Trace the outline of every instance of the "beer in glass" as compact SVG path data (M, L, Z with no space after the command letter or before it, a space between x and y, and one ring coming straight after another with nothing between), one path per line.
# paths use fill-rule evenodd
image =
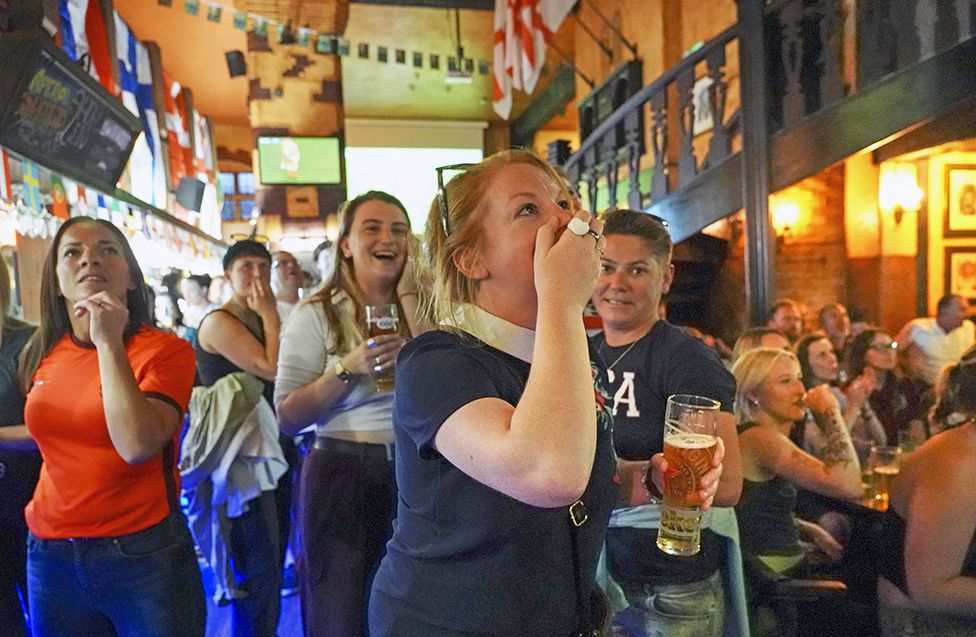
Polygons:
M399 322L398 317L398 307L394 304L387 304L383 305L365 305L365 311L368 337L373 337L381 335L398 333ZM391 391L394 387L395 371L392 365L378 373L374 373L375 388L377 392Z
M720 405L717 401L704 397L691 395L673 395L668 398L666 413L664 440L664 455L668 464L663 493L664 497L657 543L659 549L669 554L681 556L696 555L700 551L701 501L698 492L701 487L701 479L711 468L717 444L716 419Z
M891 485L899 473L899 467L901 452L900 447L884 446L875 446L871 448L868 465L872 474L872 482L874 489L875 508L882 510L887 510Z

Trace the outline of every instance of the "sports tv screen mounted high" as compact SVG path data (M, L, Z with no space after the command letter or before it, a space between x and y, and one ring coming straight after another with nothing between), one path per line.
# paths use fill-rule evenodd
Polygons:
M264 136L258 138L258 153L260 182L265 185L297 185L338 184L342 182L341 148L339 139L335 137L292 137Z
M73 179L113 193L142 126L138 118L129 113L119 101L109 94L76 63L72 61L43 34L31 33L0 34L0 115L0 145Z

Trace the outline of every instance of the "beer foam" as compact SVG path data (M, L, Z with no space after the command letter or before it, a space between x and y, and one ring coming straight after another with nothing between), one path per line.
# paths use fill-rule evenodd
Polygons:
M894 466L878 466L871 469L875 474L879 474L883 475L894 476L899 474L899 468Z
M701 449L710 447L716 445L716 437L704 434L696 434L684 432L676 432L672 430L668 432L665 438L665 444L676 448L689 449Z

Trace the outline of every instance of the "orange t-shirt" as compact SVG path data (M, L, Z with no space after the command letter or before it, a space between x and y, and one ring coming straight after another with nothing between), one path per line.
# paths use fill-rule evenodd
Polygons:
M33 535L47 539L120 536L141 531L163 520L179 502L179 473L176 465L179 433L155 456L142 464L128 465L112 445L105 418L96 348L77 342L69 335L53 347L38 367L26 400L25 421L42 454L43 462L39 481L32 500L25 509L27 524ZM172 403L182 412L186 411L194 379L195 359L191 344L177 337L144 327L127 342L126 351L138 385L145 395Z

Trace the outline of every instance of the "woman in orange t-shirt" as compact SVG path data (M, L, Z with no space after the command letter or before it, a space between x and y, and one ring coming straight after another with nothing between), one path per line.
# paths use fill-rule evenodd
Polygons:
M26 349L20 375L27 394L25 421L44 458L35 495L25 511L28 528L28 587L33 635L203 636L205 628L205 600L192 542L179 506L179 476L176 466L178 431L193 385L194 357L189 343L152 328L147 289L139 266L122 232L107 222L78 216L62 224L43 266L41 286L41 325Z

